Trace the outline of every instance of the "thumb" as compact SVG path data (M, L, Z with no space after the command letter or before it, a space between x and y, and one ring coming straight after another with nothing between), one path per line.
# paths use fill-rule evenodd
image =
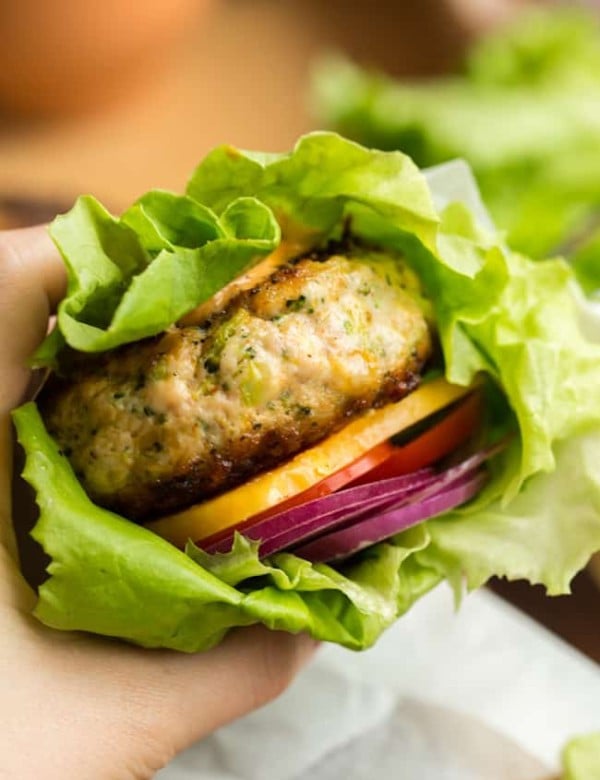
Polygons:
M49 316L64 293L66 282L65 270L59 255L50 238L45 225L32 228L0 232L0 413L2 417L21 400L29 379L27 360L45 335Z
M28 730L17 730L18 755L23 755L23 760L37 763L41 756L51 769L44 777L151 777L177 754L222 726L266 704L285 690L316 650L318 644L306 635L293 635L256 626L233 630L221 644L209 651L197 654L141 649L82 635L46 632L46 652L42 663L41 707L52 704L33 754L27 752ZM68 731L74 735L70 751L64 751L64 734ZM21 776L38 777L39 773L32 769Z

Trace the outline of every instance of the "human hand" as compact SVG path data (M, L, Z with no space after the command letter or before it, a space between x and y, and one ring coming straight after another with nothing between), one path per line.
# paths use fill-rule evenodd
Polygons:
M194 657L167 651L149 651L81 634L56 632L38 623L30 614L36 598L19 572L12 526L12 511L10 498L12 447L9 411L22 400L30 378L25 362L46 332L48 317L65 291L64 267L43 227L0 233L0 635L0 672L3 683L0 701L0 776L30 778L148 778L177 753L224 724L266 703L284 690L314 650L315 643L307 637L279 633L256 627L233 632L218 648Z

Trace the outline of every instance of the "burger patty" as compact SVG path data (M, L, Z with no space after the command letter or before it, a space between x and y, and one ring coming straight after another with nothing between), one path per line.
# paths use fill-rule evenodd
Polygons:
M146 520L185 507L225 490L274 465L327 436L365 409L399 399L416 386L422 366L430 354L432 341L417 280L402 260L377 251L356 248L324 258L320 255L307 256L284 265L255 288L237 293L225 308L200 325L173 328L158 336L99 355L76 355L48 385L39 403L46 423L92 500L136 520Z

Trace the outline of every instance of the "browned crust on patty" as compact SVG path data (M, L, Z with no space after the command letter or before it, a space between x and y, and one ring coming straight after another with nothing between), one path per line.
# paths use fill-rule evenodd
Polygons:
M40 403L49 432L57 439L92 499L133 519L145 520L172 512L230 488L275 465L329 435L366 409L400 399L417 385L422 367L432 351L430 330L418 304L415 277L406 269L392 275L377 253L366 262L360 251L357 257L334 256L325 261L305 258L282 267L256 288L238 294L225 308L200 327L173 328L160 336L97 356L78 356L65 365L65 376L52 380Z

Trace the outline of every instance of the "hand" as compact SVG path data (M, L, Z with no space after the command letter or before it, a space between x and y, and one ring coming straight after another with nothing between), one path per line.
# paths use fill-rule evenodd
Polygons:
M35 598L17 568L10 502L11 468L10 410L22 400L30 377L25 362L45 333L49 316L65 291L64 268L44 228L0 233L0 637L0 669L2 685L0 700L0 776L20 778L72 778L147 778L167 763L175 754L222 725L258 707L282 692L311 654L316 644L307 637L271 632L260 627L235 631L216 649L194 657L167 651L149 651L86 635L53 631L38 623L30 614Z

